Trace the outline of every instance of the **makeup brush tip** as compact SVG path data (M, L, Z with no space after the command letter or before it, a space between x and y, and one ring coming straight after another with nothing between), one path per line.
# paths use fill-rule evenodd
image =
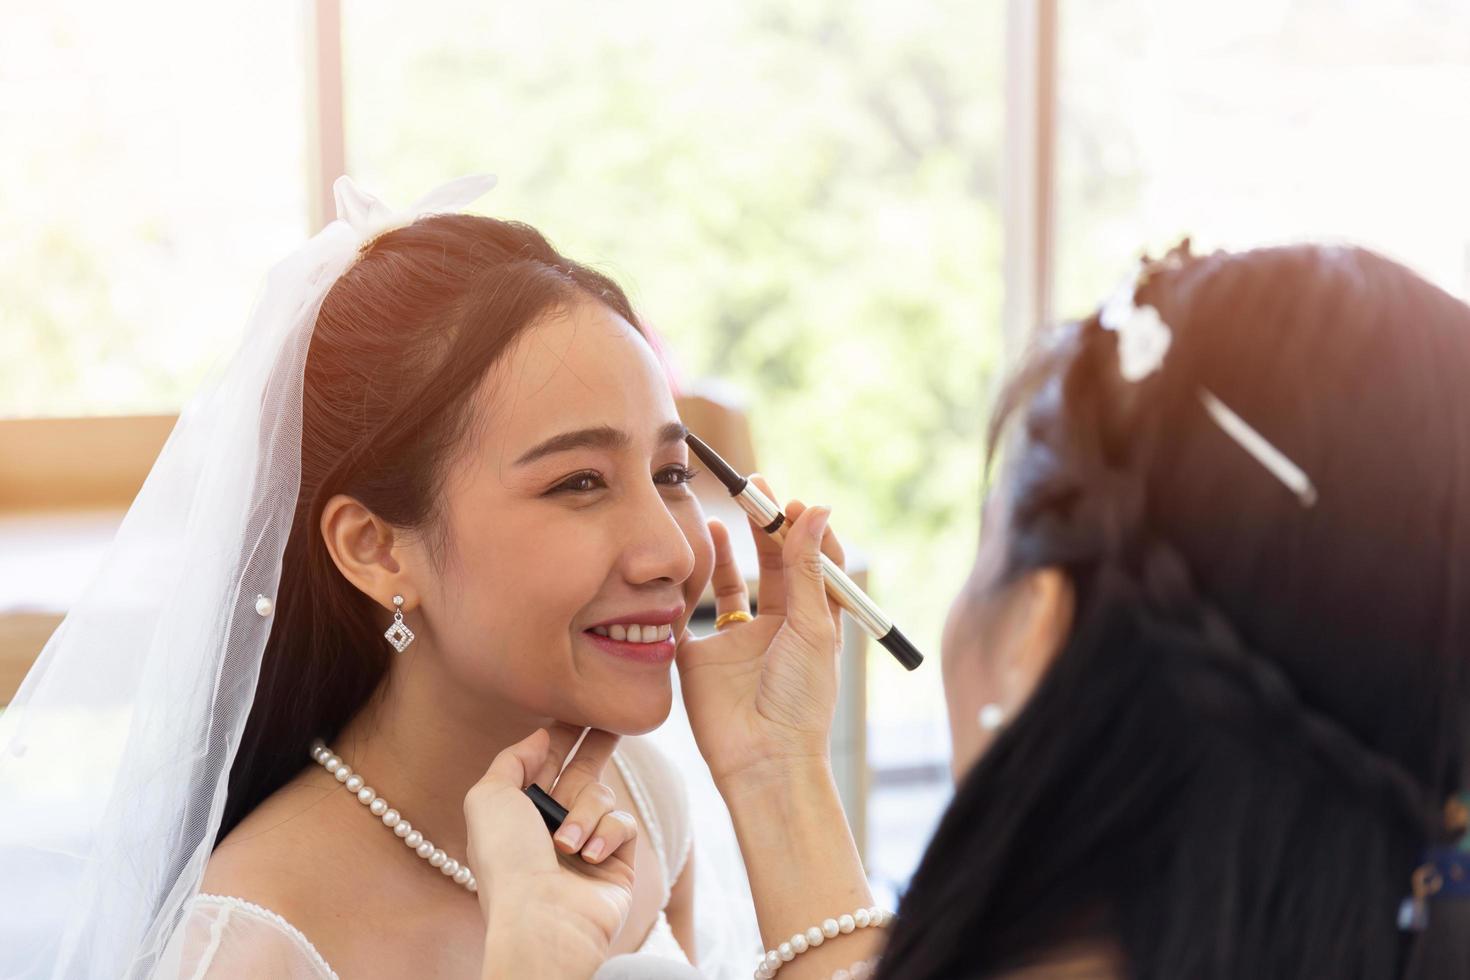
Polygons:
M717 453L692 432L686 432L685 440L697 458L699 458L720 481L732 496L738 495L746 486L746 479L739 474Z

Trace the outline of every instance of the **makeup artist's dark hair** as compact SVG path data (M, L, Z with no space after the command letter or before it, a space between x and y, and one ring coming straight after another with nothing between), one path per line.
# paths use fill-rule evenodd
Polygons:
M637 320L623 291L607 277L560 254L536 230L524 224L468 215L438 215L382 235L365 245L357 262L331 287L318 314L305 365L299 493L254 701L230 774L218 844L248 812L304 767L313 738L332 739L375 692L386 675L393 652L381 635L388 622L383 610L340 575L327 550L318 524L325 504L335 493L349 494L390 525L423 533L438 558L449 548L436 507L444 473L474 421L472 393L516 338L542 314L587 298L604 304L637 328Z
M1079 942L1121 952L1125 975L1144 978L1470 977L1466 903L1435 903L1423 938L1406 941L1396 918L1423 848L1442 834L1440 806L1464 778L1470 587L1470 308L1395 263L1357 248L1302 246L1196 257L1178 253L1138 291L1137 304L1155 306L1175 338L1160 371L1133 385L1120 377L1116 337L1094 318L1064 327L1032 357L1003 400L992 432L1011 431L1002 469L1008 492L1006 581L1043 567L1062 568L1076 591L1070 634L1032 698L963 780L904 898L879 975L887 980L997 976ZM1204 413L1200 389L1210 390L1309 475L1321 498L1308 508Z

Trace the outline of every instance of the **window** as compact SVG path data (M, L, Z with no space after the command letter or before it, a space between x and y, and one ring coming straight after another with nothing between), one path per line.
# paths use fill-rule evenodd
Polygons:
M1470 9L1454 0L1413 0L1395 4L1345 0L1250 0L1226 5L1197 2L1163 5L1129 0L1066 0L1061 8L1057 258L1057 313L1074 316L1097 306L1145 246L1157 255L1187 233L1202 247L1240 247L1302 239L1345 240L1372 247L1414 268L1451 292L1470 296Z
M269 264L297 244L306 228L302 22L298 4L282 0L234 6L153 0L144 5L69 2L10 6L0 36L0 222L0 333L6 349L0 360L0 417L176 412L213 360L232 352Z

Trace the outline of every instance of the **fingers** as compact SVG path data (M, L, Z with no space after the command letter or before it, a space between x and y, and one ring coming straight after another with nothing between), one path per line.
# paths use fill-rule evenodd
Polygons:
M509 788L519 791L532 781L531 774L540 771L547 757L550 746L550 735L545 729L538 729L525 739L508 747L496 756L478 786L483 785L498 789Z
M802 509L800 516L795 519L783 545L783 574L785 582L786 622L815 650L826 650L835 646L835 629L832 607L826 592L821 559L821 550L831 509L824 507Z
M576 747L586 730L584 727L558 722L548 729L549 743L546 757L531 781L549 790L562 770L568 756Z
M593 782L583 786L569 807L568 815L554 836L557 850L565 854L581 853L583 859L591 863L599 863L637 837L637 825L630 813L616 809L616 796L606 784ZM623 855L631 864L631 849Z
M582 858L592 864L599 863L616 854L632 867L634 861L638 828L635 819L628 811L614 810L604 815L593 832L591 838L582 850Z
M845 550L834 530L829 523L822 540L822 552L837 565L845 570ZM795 523L807 508L805 504L798 500L791 500L783 510L791 524Z
M719 519L711 519L708 524L714 545L715 561L711 582L716 602L716 616L735 611L749 612L749 597L746 582L735 560L729 531Z
M787 592L784 574L786 560L782 543L765 532L750 521L751 532L754 538L760 566L760 583L757 594L757 608L761 614L786 615ZM821 550L839 567L845 569L845 550L835 532L829 526L823 536ZM788 520L785 527L787 537L807 508L799 500L791 500L782 510ZM761 475L751 475L750 480L774 501L775 496L768 482ZM833 600L830 605L832 615L840 617L837 604Z
M822 539L822 553L841 569L846 570L845 550L829 522ZM787 515L789 521L794 524L806 510L806 505L797 500L791 500L782 511ZM829 592L828 597L829 612L840 635L841 623L841 607Z
M600 863L616 853L631 865L634 856L629 844L637 839L637 825L630 813L616 809L617 800L610 787L598 781L617 744L619 736L599 729L590 729L557 781L551 795L568 808L568 814L554 837L557 850L568 855L580 852L589 863ZM519 791L533 781L546 785L551 779L531 778L559 764L554 761L558 752L563 756L584 730L559 723L550 729L541 729L499 753L480 782L471 791L471 797Z
M832 562L845 571L846 567L846 560L845 549L834 530L829 523L825 530L822 540L822 550Z
M549 791L555 800L568 808L587 785L598 783L607 764L619 741L618 735L599 729L591 729L553 787Z
M535 808L521 790L530 782L530 774L539 771L548 751L550 739L547 730L539 729L525 739L506 748L496 756L484 775L465 795L464 809L469 836L466 862L482 884L482 901L488 887L492 887L503 858L513 854L523 867L549 869L556 861L550 850L526 849L526 827L541 823Z
M783 578L782 544L749 519L747 523L754 540L759 566L759 584L757 592L757 611L762 615L785 615L785 588ZM752 475L749 479L763 492L774 501L775 497L768 482L761 475ZM789 513L787 518L794 519Z

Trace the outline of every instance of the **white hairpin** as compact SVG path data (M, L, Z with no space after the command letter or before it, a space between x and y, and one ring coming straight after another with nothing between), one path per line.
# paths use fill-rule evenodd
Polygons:
M1206 388L1200 388L1199 397L1209 415L1227 434L1296 495L1303 507L1311 507L1317 502L1317 491L1305 472Z
M1144 268L1127 280L1105 303L1099 315L1101 326L1118 334L1119 370L1126 382L1135 383L1159 370L1172 342L1172 330L1152 305L1137 306L1134 297L1139 284L1146 278L1147 272ZM1317 503L1317 491L1305 472L1209 390L1202 387L1198 396L1209 417L1235 442L1292 492L1304 508Z

